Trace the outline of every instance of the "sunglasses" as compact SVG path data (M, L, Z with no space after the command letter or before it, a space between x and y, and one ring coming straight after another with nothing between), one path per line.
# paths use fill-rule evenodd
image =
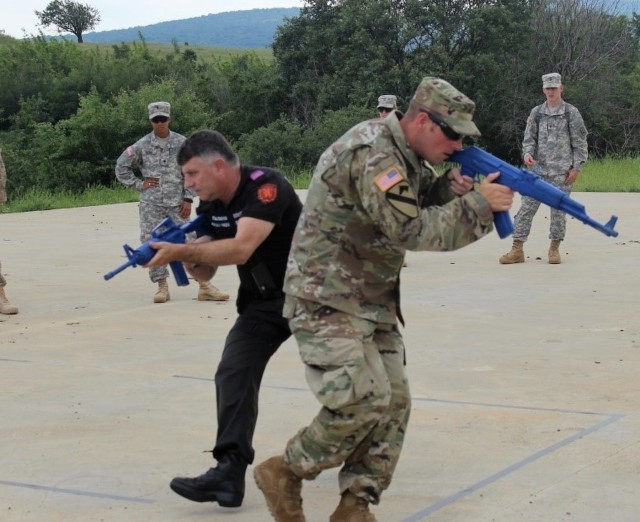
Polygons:
M393 109L383 107L379 107L378 110L378 112L383 113L389 113L393 111Z
M426 113L435 124L439 126L446 137L451 140L456 141L460 140L464 137L452 129L443 119L429 111L422 109L419 111Z
M157 116L155 117L154 117L150 120L154 123L164 123L168 121L169 119L168 117L164 116Z

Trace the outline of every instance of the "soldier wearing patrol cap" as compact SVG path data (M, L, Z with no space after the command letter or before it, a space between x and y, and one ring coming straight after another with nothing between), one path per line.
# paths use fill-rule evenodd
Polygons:
M399 457L409 416L411 402L405 363L405 351L397 321L403 321L399 305L399 274L406 251L446 251L461 248L488 234L493 228L493 212L509 210L514 193L505 186L493 183L499 174L490 174L475 191L472 180L455 169L438 178L432 166L446 161L450 154L462 148L462 137L480 135L473 119L475 103L443 79L427 77L420 83L405 115L399 113L359 123L330 146L321 156L314 173L292 245L284 288L287 295L284 311L297 342L309 385L322 407L309 426L302 429L288 441L283 455L272 457L256 467L253 474L276 521L298 522L305 521L302 505L302 480L312 480L323 470L340 466L339 483L341 499L329 521L376 521L368 506L379 502L383 491L388 487Z
M4 288L6 285L6 280L3 276L1 270L1 261L0 264L0 314L12 315L18 313L18 308L10 303L5 293ZM0 204L5 203L7 199L6 192L6 170L0 148Z
M380 116L383 117L391 113L392 111L397 110L397 100L396 96L392 95L381 95L378 99L377 109Z
M572 188L588 155L587 130L579 110L562 99L563 87L560 73L550 73L542 75L542 87L546 98L546 102L533 108L528 118L523 141L523 159L526 167L531 169L543 179L569 196ZM541 203L533 198L524 196L519 210L514 219L513 245L509 252L500 257L499 262L504 265L525 262L524 244L528 238L534 217ZM566 213L551 207L550 214L548 264L561 264L559 247L566 234Z
M177 224L181 224L189 220L194 194L191 190L185 189L183 175L176 158L179 149L186 139L183 135L174 132L169 129L171 118L171 105L165 101L157 101L148 104L148 114L153 131L124 150L117 161L115 170L116 178L123 184L140 192L139 216L142 244L150 239L152 229L168 216ZM165 265L149 269L149 278L159 286L153 298L155 303L164 303L170 299L167 277L169 272ZM229 295L207 282L199 284L198 301L224 301L229 299ZM139 170L141 177L135 175Z

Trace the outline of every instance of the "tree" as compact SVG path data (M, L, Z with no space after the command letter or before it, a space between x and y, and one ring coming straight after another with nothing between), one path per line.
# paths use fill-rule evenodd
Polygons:
M558 71L566 82L565 99L580 108L590 135L590 155L627 154L637 142L638 107L626 89L635 87L640 19L611 14L608 7L617 0L422 0L306 0L298 16L288 20L278 28L272 48L289 106L288 117L307 128L316 126L325 111L353 105L374 107L376 97L384 91L397 94L401 109L405 108L422 76L439 76L449 81L476 102L476 120L483 134L478 144L512 162L520 161L522 135L530 109L544 100L539 79L544 72Z
M54 0L48 4L44 11L35 11L36 16L40 19L40 25L45 27L53 25L57 27L59 33L66 32L70 32L76 36L79 44L83 42L82 34L86 31L94 28L101 19L98 10L87 4L83 4L69 0Z

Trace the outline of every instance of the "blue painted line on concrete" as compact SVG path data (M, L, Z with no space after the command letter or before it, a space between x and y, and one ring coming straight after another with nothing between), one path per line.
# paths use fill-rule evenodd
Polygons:
M542 408L538 407L463 401L445 400L429 398L412 397L412 402L428 402L467 406L523 410L604 417L604 419L580 431L573 435L530 455L525 458L482 480L431 505L401 521L402 522L416 522L424 519L430 515L481 489L550 454L621 419L625 416L621 414L557 408ZM305 388L261 385L266 388L294 391L311 392ZM178 378L213 381L209 378L194 377L173 375Z
M492 408L498 408L531 411L558 413L578 414L583 415L608 416L618 415L616 413L596 412L585 410L577 410L557 408L546 408L531 406L512 405L506 404L490 403L466 401L462 401L438 399L417 397L412 397L412 402L430 402L447 404L476 406Z
M32 484L17 482L0 480L0 485L16 487L28 489L40 490L49 492L89 497L136 503L145 504L151 504L157 502L152 499L147 499L108 494L103 493L70 489Z
M584 429L569 437L547 447L537 452L470 486L441 500L422 510L402 520L401 522L416 522L424 519L428 516L445 507L450 505L467 496L507 476L539 459L545 457L561 448L566 446L619 420L625 415L615 414L611 414L601 421L589 427ZM581 413L579 412L566 411L569 413Z

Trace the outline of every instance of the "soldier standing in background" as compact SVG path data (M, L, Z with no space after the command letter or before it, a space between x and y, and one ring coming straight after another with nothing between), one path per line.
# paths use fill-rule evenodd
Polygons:
M117 179L124 185L140 192L139 212L141 233L140 240L142 244L150 239L152 229L168 216L177 224L182 224L189 219L194 195L192 191L184 188L184 178L176 157L179 149L186 139L183 135L170 131L170 103L162 101L148 104L149 119L154 130L130 146L121 154L117 161L115 172ZM158 284L158 289L154 297L154 303L165 303L170 297L167 281L168 271L166 265L150 268L149 274L151 281ZM208 282L199 282L198 301L225 301L229 299L229 295L221 291ZM142 180L135 175L137 169L142 175Z
M523 159L526 167L531 168L544 180L569 195L582 167L588 157L587 131L579 110L562 99L563 86L560 73L550 73L542 76L543 86L546 102L533 108L528 118L523 141ZM540 205L540 201L523 195L521 207L514 219L513 245L511 251L499 258L501 264L521 263L525 261L523 246L528 237L534 217ZM550 208L550 230L549 237L551 241L548 256L548 264L561 264L559 247L566 234L566 214L558 209Z
M9 315L18 313L18 308L9 302L4 291L4 287L6 286L6 281L2 274L1 267L1 261L0 263L0 314L5 314ZM6 189L6 181L7 179L5 166L0 149L0 204L7 202Z
M378 504L383 491L389 487L402 447L412 403L405 364L405 350L397 321L403 322L399 304L399 274L406 251L446 251L461 248L488 234L493 228L493 212L510 209L514 193L505 186L493 183L499 173L492 173L473 191L473 180L453 168L439 178L431 166L445 162L452 153L462 149L462 137L480 135L472 119L476 104L441 78L423 78L404 116L395 110L388 117L369 120L353 127L322 154L315 170L293 240L284 286L286 297L284 311L304 362L307 383L322 406L317 416L288 441L284 454L270 458L255 468L253 473L274 518L279 522L303 522L302 479L313 480L325 469L341 467L338 481L341 499L329 522L375 521L368 504Z
M386 116L395 110L397 110L397 100L396 96L392 95L381 95L378 99L377 109L381 118Z

